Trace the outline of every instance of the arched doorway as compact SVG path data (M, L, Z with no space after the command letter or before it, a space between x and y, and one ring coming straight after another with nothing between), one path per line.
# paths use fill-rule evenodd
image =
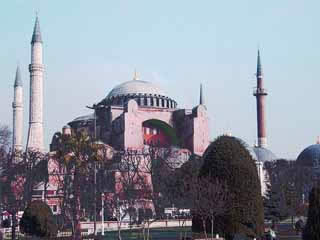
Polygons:
M149 119L151 120L144 121L142 125L143 137L144 143L145 145L149 145L161 147L178 146L180 145L178 139L175 129L166 123L160 120L156 119Z

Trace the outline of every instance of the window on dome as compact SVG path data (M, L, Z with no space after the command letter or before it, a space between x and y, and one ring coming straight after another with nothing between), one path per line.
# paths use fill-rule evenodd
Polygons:
M147 98L144 98L144 105L147 106Z
M165 107L165 103L164 99L161 99L162 103L162 107Z
M159 98L156 98L156 106L159 107Z
M151 106L154 106L154 100L155 99L151 98Z

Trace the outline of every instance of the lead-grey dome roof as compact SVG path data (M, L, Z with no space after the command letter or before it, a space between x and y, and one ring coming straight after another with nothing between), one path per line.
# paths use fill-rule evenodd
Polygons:
M167 96L166 92L161 89L160 87L153 83L145 81L139 80L131 80L118 85L111 90L111 92L107 95L106 99L108 99L114 97L126 95L142 94L162 96Z
M315 167L319 165L320 159L320 144L314 144L304 149L299 155L297 159L297 162L306 166L311 166Z
M255 153L258 161L259 161L263 162L276 160L277 158L274 153L273 153L268 149L263 147L259 147L255 146L254 148L253 146L253 150Z

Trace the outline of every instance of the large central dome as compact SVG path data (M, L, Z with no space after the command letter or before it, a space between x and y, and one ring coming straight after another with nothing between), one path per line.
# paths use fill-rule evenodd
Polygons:
M174 100L168 97L167 93L160 88L160 87L153 83L145 81L140 80L135 76L133 80L122 83L113 88L109 93L106 98L102 100L99 104L110 106L125 106L127 102L131 99L135 100L139 106L147 107L160 108L176 108L177 104Z
M138 95L140 94L145 95L161 96L166 97L167 95L160 87L150 82L139 80L131 80L118 85L114 88L111 91L106 98L109 99L113 97L121 96L126 95Z

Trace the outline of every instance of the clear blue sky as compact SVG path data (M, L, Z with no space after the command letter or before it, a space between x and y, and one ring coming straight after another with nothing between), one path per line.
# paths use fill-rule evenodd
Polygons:
M12 117L13 82L17 62L20 62L25 90L25 136L27 135L29 82L28 64L30 63L30 42L36 11L38 11L44 44L44 58L46 67L44 99L45 140L47 147L55 131L76 117L90 112L84 107L103 99L115 85L132 79L134 68L138 70L142 79L160 84L181 107L191 108L198 103L200 82L204 84L205 99L209 114L212 139L228 131L252 145L256 138L256 120L255 99L251 94L255 85L256 55L258 45L260 45L265 78L265 85L269 92L267 99L267 128L269 147L278 157L295 158L304 147L314 143L319 132L320 114L317 110L319 105L319 60L320 52L319 17L320 1L282 0L257 1L249 0L218 1L214 0L163 0L159 1L141 0L74 0L62 1L28 0L12 0L0 2L0 44L1 94L0 123L11 125Z

